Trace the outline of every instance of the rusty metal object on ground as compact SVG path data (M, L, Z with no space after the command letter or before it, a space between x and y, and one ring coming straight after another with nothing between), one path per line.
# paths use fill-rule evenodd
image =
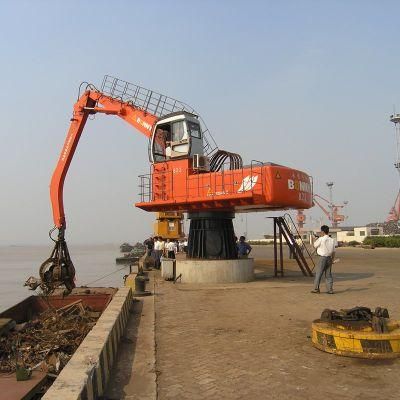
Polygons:
M363 358L394 358L400 356L400 322L390 319L388 310L385 308L377 307L373 313L368 307L356 307L351 309L346 309L338 311L334 310L326 309L322 312L320 319L315 320L312 324L312 342L313 346L323 351L339 355Z
M16 369L16 380L19 381L25 381L30 379L31 378L32 370L25 367L19 366L17 364Z

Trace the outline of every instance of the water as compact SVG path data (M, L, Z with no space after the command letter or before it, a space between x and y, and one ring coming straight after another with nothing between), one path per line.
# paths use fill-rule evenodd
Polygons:
M49 256L52 249L51 246L0 246L0 312L4 310L34 293L23 286L26 279L32 275L38 277L38 272L40 264ZM123 277L130 268L115 264L115 258L121 255L119 251L119 245L93 245L85 246L81 245L75 246L70 245L69 249L76 271L76 286L88 284L92 286L115 287L120 287L123 283ZM103 277L111 273L111 276Z

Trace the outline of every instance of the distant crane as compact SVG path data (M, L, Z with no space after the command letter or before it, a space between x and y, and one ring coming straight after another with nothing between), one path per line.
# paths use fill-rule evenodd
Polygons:
M390 116L390 121L395 124L396 145L397 151L397 157L396 161L394 165L399 174L399 190L395 202L388 215L386 222L392 222L390 221L399 222L400 220L400 114L394 114Z
M313 201L323 212L331 223L332 228L337 228L341 222L343 222L346 218L346 216L339 213L348 203L348 201L344 201L342 205L337 205L333 203L333 190L334 182L327 182L326 184L329 190L329 200L317 194L313 194ZM296 219L297 225L300 231L303 229L306 219L306 215L304 214L304 210L297 210ZM324 201L325 205L322 204Z
M321 196L317 194L316 193L313 197L314 203L318 205L327 217L330 222L331 222L332 228L337 228L339 224L339 223L343 222L346 218L346 216L341 214L339 214L340 209L343 209L348 203L349 202L345 201L344 200L343 205L336 205ZM321 200L328 204L325 206L329 209L328 210L321 204ZM318 198L319 200L316 199Z

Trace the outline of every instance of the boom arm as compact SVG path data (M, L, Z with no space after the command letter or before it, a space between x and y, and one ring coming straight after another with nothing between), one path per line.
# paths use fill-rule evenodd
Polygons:
M107 96L96 90L87 90L78 100L74 106L73 115L67 136L64 144L56 167L53 173L50 186L50 194L53 213L53 218L55 226L59 229L65 229L66 225L63 201L63 191L64 181L77 146L89 115L99 113L115 115L123 119L147 137L151 136L153 127L158 118L151 114L122 101Z
M68 133L55 169L52 176L50 187L50 193L55 229L58 228L58 235L57 240L51 239L56 243L50 256L40 267L39 272L41 280L31 277L24 284L34 290L40 286L46 294L51 292L60 285L65 285L67 295L75 286L75 269L70 256L64 236L66 224L63 202L63 189L65 178L87 120L89 115L100 113L115 115L123 119L147 137L151 136L154 124L159 120L156 116L130 104L106 95L96 90L85 90L85 92L75 104Z

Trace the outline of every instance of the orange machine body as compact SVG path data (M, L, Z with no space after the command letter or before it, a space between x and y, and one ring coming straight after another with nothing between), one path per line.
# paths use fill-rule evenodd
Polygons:
M190 212L197 211L223 211L242 212L293 209L306 209L313 206L312 181L310 176L301 171L274 164L255 161L239 169L223 169L213 172L201 171L193 167L193 157L184 157L151 163L150 174L140 176L141 182L140 202L135 205L144 210L153 212L174 211ZM63 189L65 177L89 115L100 113L119 116L151 140L154 135L159 117L130 103L107 95L95 89L85 91L75 104L69 130L50 184L50 193L55 227L65 229L66 224L63 201Z
M157 164L153 164L151 174L141 176L141 201L134 205L146 211L182 211L186 212L207 211L228 211L241 212L292 209L303 209L312 207L312 182L310 177L304 172L275 164L255 162L240 169L211 172L200 172L193 169L191 159L180 159Z

